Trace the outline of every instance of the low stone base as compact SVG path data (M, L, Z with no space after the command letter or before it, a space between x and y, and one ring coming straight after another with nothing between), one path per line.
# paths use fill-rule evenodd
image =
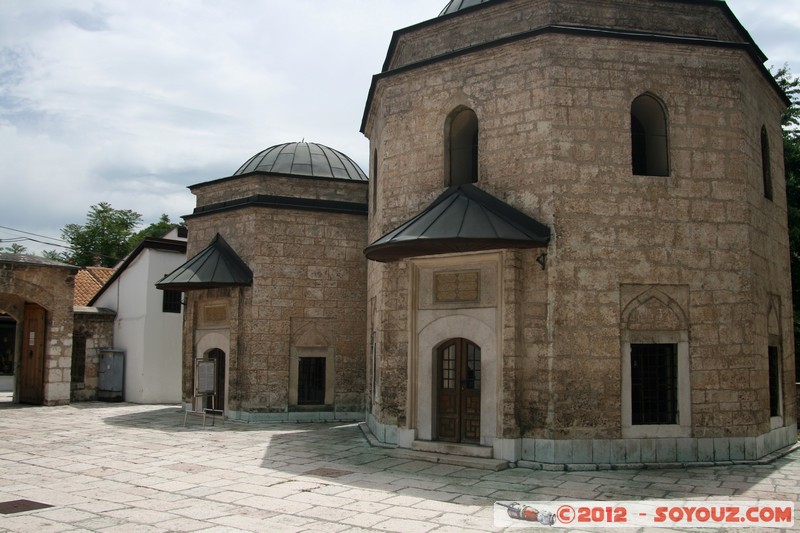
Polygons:
M797 425L775 428L767 434L751 437L695 438L589 439L578 440L522 439L522 460L546 464L606 464L619 465L632 464L717 463L729 461L754 461L797 442Z
M225 410L225 419L230 420L249 423L270 422L359 422L364 420L364 412L352 412L330 411L321 412L317 411L313 412L295 412L267 413L240 411L235 411Z
M569 440L539 439L495 439L494 446L480 448L493 451L491 457L504 460L524 467L547 470L589 470L623 468L662 468L687 465L704 466L738 463L756 463L774 460L774 453L792 449L798 444L797 424L777 428L766 434L753 437L695 438L680 438L579 439ZM422 441L415 440L415 431L379 422L373 415L367 414L366 423L375 439L379 444L404 448L419 448ZM451 453L458 455L458 449L454 447ZM443 451L447 443L441 443Z

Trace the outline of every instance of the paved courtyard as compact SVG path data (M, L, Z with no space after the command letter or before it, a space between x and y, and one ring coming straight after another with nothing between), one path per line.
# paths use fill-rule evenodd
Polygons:
M518 468L498 471L424 461L414 452L372 447L356 424L219 424L203 428L200 418L190 418L188 427L183 427L183 413L175 406L89 403L58 407L26 407L0 403L0 503L28 499L51 507L0 515L0 531L29 532L103 531L108 532L223 531L340 531L457 532L492 531L494 501L687 499L698 500L797 500L800 493L800 450L766 465L736 465L702 468L576 472L546 472ZM529 531L545 527L534 523Z

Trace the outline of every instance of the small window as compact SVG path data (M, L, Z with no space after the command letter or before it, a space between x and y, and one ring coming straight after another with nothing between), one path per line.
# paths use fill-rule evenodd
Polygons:
M73 336L71 370L71 382L74 384L83 384L85 380L86 347L87 343L87 337L85 333L75 333Z
M325 404L326 368L326 357L302 357L299 359L298 380L298 405L321 405Z
M474 183L478 182L478 118L472 109L462 108L450 116L448 136L448 174L449 179L448 183L450 186L463 184Z
M667 125L665 108L659 100L652 95L644 94L636 98L631 105L631 147L632 171L634 175L663 176L669 176L668 140Z
M182 292L173 290L164 290L163 292L162 311L166 313L180 313L182 304Z
M770 200L773 200L773 192L770 166L769 141L766 129L763 125L761 131L761 161L762 169L763 191L764 197Z
M631 344L631 395L632 425L677 424L677 394L678 390L677 369L677 344Z
M780 370L779 351L777 346L769 346L768 351L769 392L770 406L770 417L781 416L781 398L780 375Z

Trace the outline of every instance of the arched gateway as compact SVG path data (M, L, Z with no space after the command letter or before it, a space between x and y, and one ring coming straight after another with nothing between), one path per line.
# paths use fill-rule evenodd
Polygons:
M71 363L71 351L73 327L73 282L77 267L33 256L14 254L0 254L0 309L14 322L13 343L7 343L10 329L5 330L3 363L5 375L10 361L13 374L14 401L23 403L53 405L69 403L70 397ZM9 346L13 351L13 355L4 352Z

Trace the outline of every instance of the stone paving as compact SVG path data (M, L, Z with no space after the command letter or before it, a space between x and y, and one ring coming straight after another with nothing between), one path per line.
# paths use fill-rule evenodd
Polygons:
M237 424L229 422L203 428L200 418L191 418L184 428L182 412L176 406L88 403L57 407L26 407L4 403L0 405L0 503L23 499L48 504L50 508L0 515L0 531L37 532L100 531L104 532L229 531L271 532L286 531L344 531L451 532L492 531L494 501L690 499L695 500L797 500L800 495L800 450L766 465L733 465L717 467L647 470L616 470L581 472L552 472L515 468L498 472L418 460L414 453L371 447L357 424ZM544 527L534 523L529 532Z

